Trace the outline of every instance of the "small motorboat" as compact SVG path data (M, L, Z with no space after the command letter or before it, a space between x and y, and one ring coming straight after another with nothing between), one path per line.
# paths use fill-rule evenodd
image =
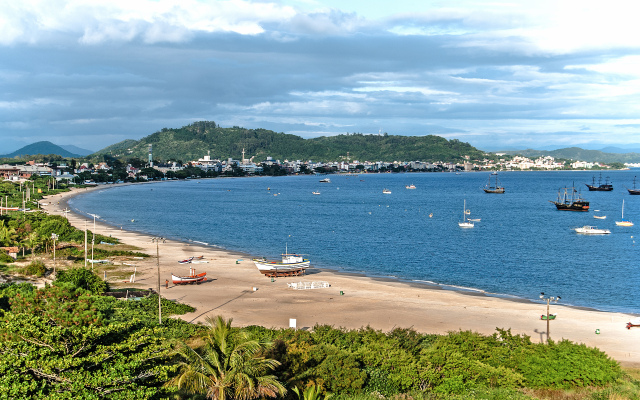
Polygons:
M594 226L589 226L585 225L585 226L573 229L578 233L583 234L611 234L610 230L606 229L600 229Z
M608 217L604 216L594 215L593 217L597 219L605 219Z
M320 192L315 191L311 193L314 195L320 195Z
M391 190L389 190L385 188L386 189L383 189L382 193L385 194L390 194L392 193Z
M405 188L408 189L416 189L416 186L413 184L409 185L406 185Z

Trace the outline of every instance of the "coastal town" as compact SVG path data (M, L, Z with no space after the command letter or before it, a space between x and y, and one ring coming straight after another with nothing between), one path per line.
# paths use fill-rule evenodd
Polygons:
M32 160L22 163L0 165L0 177L10 181L29 179L33 175L54 177L57 182L72 184L103 183L117 183L169 179L184 179L225 176L277 175L340 173L427 172L517 171L538 170L606 170L614 167L603 163L574 160L558 160L550 156L534 158L497 154L500 158L496 161L489 158L481 160L471 160L469 156L464 156L464 162L446 162L396 161L392 162L351 160L348 154L340 161L326 162L278 160L268 157L262 161L255 161L255 157L245 158L244 150L240 159L231 158L224 160L213 158L208 154L196 160L182 163L176 162L155 162L151 151L147 161L129 159L126 165L118 160L110 164L106 162L77 162L74 158L69 162L37 162ZM640 164L624 163L625 168L640 167Z

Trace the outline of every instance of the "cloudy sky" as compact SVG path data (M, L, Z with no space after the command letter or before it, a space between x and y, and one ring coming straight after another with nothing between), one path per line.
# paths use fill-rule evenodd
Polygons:
M0 155L40 140L97 150L125 139L138 139L166 127L180 127L199 120L211 120L225 127L266 128L307 138L357 132L402 135L436 135L468 142L483 150L534 148L633 146L640 142L640 28L637 18L640 5L637 1L554 1L307 0L0 0Z

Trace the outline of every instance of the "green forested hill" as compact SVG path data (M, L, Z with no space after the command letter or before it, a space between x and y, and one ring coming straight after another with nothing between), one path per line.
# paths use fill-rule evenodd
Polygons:
M177 160L185 162L198 159L210 152L212 158L226 159L231 157L237 159L241 158L243 147L246 152L246 158L254 157L255 162L262 162L269 156L275 159L286 160L338 161L346 158L348 152L350 160L368 161L461 161L466 154L475 160L485 157L483 152L466 143L431 135L423 136L407 136L348 134L335 136L306 139L290 134L279 133L264 129L247 129L239 127L223 128L210 121L201 121L176 129L165 128L138 141L127 140L108 147L94 154L96 156L107 154L125 158L132 157L146 159L148 155L148 145L153 144L153 159L160 161Z

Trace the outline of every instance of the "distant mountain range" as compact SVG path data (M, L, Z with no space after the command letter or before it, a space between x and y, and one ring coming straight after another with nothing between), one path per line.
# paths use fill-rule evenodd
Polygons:
M597 150L587 150L577 147L570 147L551 151L530 149L522 150L513 150L498 152L513 155L521 155L530 158L535 158L543 156L550 156L555 158L564 159L577 160L589 162L594 162L611 163L615 162L624 163L640 163L640 152L630 152L628 151L623 153L617 152L614 150L625 151L615 147L609 147L602 149L610 151L608 152Z
M0 155L0 158L4 158L23 157L29 155L48 155L53 154L68 158L78 158L86 156L94 152L89 150L83 149L73 145L63 145L59 146L47 141L41 141L39 142L33 143L23 147L9 154Z

